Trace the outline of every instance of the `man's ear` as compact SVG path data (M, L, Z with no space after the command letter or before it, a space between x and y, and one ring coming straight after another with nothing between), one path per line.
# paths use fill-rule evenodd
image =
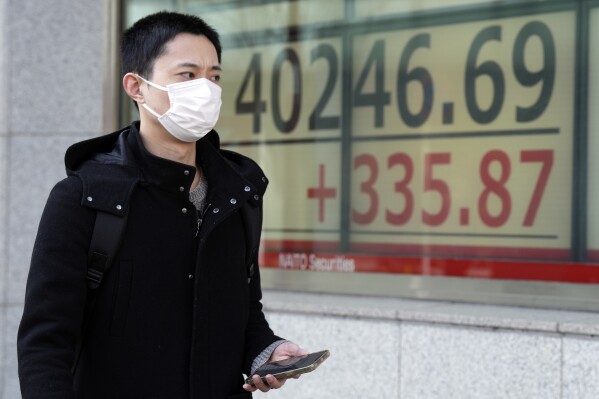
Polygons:
M136 76L136 75L132 73L128 73L123 77L123 81L122 81L124 89L128 96L134 101L141 104L145 102L143 94L141 90L141 79Z

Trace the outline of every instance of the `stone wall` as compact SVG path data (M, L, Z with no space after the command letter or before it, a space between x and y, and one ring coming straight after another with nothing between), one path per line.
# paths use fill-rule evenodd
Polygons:
M103 133L103 100L105 95L104 80L106 54L107 0L1 0L0 5L0 129L0 344L0 399L14 399L20 397L18 385L16 353L16 333L21 314L31 251L41 213L51 187L65 176L63 158L67 146L76 141Z
M427 301L359 297L355 296L265 292L264 302L270 324L276 333L313 351L329 349L332 355L314 372L288 382L282 390L254 396L263 399L329 399L333 398L356 399L599 399L599 313L561 311Z

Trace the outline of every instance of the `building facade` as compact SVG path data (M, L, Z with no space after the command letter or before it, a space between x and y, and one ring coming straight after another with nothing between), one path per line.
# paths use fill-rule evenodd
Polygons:
M166 8L200 15L221 33L223 41L223 108L217 128L226 147L251 155L269 175L261 260L266 314L275 332L311 350L330 349L331 357L317 371L290 382L283 389L254 397L291 398L396 398L400 399L529 398L581 399L599 397L599 234L599 164L595 155L599 150L599 1L454 0L440 1L342 0L177 1L118 0L0 0L0 307L0 399L19 399L15 337L21 315L30 255L41 212L51 187L64 176L63 153L71 143L110 132L136 118L120 91L117 45L121 30L143 15Z

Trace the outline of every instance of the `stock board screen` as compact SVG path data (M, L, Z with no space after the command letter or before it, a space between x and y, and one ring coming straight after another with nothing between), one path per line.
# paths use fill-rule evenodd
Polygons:
M201 13L217 27L223 27L223 107L217 128L226 147L255 158L270 180L264 208L262 267L316 271L410 273L567 281L595 281L593 264L573 280L543 266L550 262L571 270L599 257L599 219L599 212L580 205L597 203L599 184L590 180L599 166L591 154L588 165L580 165L576 144L581 133L577 107L585 105L579 101L579 14L574 6L492 8L484 1L448 1L441 10L432 2L420 2L418 10L406 8L406 2L380 2L381 7L364 7L365 2L329 1L323 6L311 1L277 2ZM589 109L598 108L599 82L593 67L599 64L599 12L593 8L589 14ZM599 129L599 115L588 112L589 154L599 152L599 141L590 138ZM574 176L583 169L588 176L588 197L581 203ZM576 219L585 218L587 230L580 233Z

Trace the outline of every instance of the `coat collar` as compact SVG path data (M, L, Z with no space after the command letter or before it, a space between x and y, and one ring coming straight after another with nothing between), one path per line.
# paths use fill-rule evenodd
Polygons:
M134 122L130 127L109 135L80 142L70 147L65 157L68 174L78 175L83 181L84 190L82 204L86 206L116 214L126 213L132 191L137 184L152 185L178 196L184 195L185 200L189 197L188 193L195 174L194 167L155 156L145 149L139 131L139 122ZM259 166L249 158L231 151L221 150L218 135L214 130L197 142L197 161L208 181L209 191L209 201L214 201L216 207L235 208L247 200L256 207L260 204L268 183Z

